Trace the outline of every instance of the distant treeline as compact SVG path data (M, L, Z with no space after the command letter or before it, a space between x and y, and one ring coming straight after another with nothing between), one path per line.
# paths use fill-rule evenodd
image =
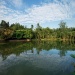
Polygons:
M45 40L45 39L48 40L46 39L51 40L65 40L63 41L68 40L75 40L75 28L68 28L68 25L67 27L66 22L61 21L59 24L60 27L56 29L50 29L49 27L43 28L41 27L39 23L37 23L37 28L36 26L35 30L33 25L31 25L31 28L24 27L24 26L18 23L15 23L14 25L14 23L10 25L9 26L9 22L7 22L3 20L2 20L0 24L0 39L6 39L4 40L15 39L32 39Z

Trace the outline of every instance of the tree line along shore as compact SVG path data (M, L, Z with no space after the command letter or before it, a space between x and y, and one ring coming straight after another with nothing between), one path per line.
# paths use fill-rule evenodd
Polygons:
M14 23L10 25L9 26L9 22L7 22L3 20L2 20L0 24L0 40L28 40L28 41L33 39L42 40L61 40L66 41L71 40L75 41L75 27L71 27L69 28L66 23L67 22L61 21L59 24L59 28L53 29L52 29L48 27L44 28L38 23L37 22L37 26L35 29L33 24L32 26L31 24L31 28L27 28L25 25L25 27L22 25L18 23Z

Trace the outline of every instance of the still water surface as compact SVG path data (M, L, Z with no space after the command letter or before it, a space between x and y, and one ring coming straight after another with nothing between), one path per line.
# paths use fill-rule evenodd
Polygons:
M0 75L75 75L75 58L71 56L74 55L75 55L75 46L74 42L59 42L43 41L39 41L35 42L1 42L0 45Z

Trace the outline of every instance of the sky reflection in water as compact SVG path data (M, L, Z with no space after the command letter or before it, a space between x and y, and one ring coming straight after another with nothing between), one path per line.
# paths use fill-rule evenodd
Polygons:
M75 66L74 68L75 62L75 58L71 57L71 54L75 54L75 47L74 47L75 45L72 43L66 43L60 42L62 43L58 42L60 43L56 42L47 42L43 41L45 42L28 42L30 43L18 42L18 43L16 42L15 44L11 42L2 44L0 44L0 75L73 75L75 74L74 70L75 72ZM3 47L4 46L6 47Z

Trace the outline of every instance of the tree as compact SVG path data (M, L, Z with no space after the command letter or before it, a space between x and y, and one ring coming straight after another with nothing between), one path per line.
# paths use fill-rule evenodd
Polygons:
M9 22L6 23L6 21L2 20L0 26L2 28L9 28Z
M31 25L31 26L32 31L34 26L32 25Z
M18 23L14 23L16 24L11 24L10 28L14 30L19 30L24 29L24 26L23 26Z
M13 32L9 27L9 22L7 22L3 20L2 19L0 26L0 38L3 39L7 39L11 37Z
M10 29L3 29L1 33L1 38L6 40L7 39L11 38L13 34L13 31Z
M60 37L61 39L66 40L67 35L66 35L68 32L67 28L68 30L68 28L66 24L67 23L62 21L59 23L60 29L59 27L60 33Z
M39 24L38 22L37 24L36 33L36 37L39 39L41 39L41 34L42 28Z
M67 28L66 23L66 22L61 21L59 24L60 28L63 29Z

